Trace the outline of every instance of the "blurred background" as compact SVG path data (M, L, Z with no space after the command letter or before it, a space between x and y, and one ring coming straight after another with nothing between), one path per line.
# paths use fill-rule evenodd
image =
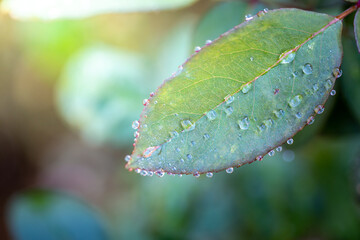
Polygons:
M88 1L48 0L44 2L37 0L0 0L0 239L40 240L75 239L260 239L360 239L360 59L354 39L353 24L354 13L345 19L343 33L343 74L335 86L337 94L327 101L325 113L317 117L315 123L294 136L294 144L285 146L276 155L235 170L233 174L219 173L210 179L203 176L197 179L191 176L142 177L126 170L124 157L132 151L133 135L131 124L141 113L143 100L177 69L193 51L194 47L204 45L207 39L213 39L243 21L246 14L254 14L265 8L294 7L336 15L352 5L340 0L268 0L258 1L180 0L124 1L118 0Z

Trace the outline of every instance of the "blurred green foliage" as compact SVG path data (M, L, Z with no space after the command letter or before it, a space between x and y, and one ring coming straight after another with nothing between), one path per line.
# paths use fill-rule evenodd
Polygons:
M56 191L62 185L62 190L74 193L81 197L83 201L50 191L34 204L42 209L35 208L31 197L25 192L12 199L10 204L0 206L0 214L9 213L7 221L12 238L6 233L4 219L0 221L0 239L34 239L27 231L32 229L32 234L42 234L43 239L51 233L50 224L65 231L121 239L360 239L360 163L360 126L357 89L360 81L359 57L353 37L352 14L344 23L345 30L343 75L336 84L337 95L327 103L324 115L317 117L314 124L306 128L296 136L294 146L284 146L283 152L235 170L233 174L218 173L212 179L187 177L143 178L124 169L122 158L130 152L133 136L130 125L140 114L143 100L187 58L196 45L203 45L205 40L214 38L223 31L242 21L251 8L246 0L228 4L221 1L202 0L188 8L170 11L143 13L107 14L80 20L20 22L5 14L0 14L0 128L22 143L14 145L1 140L0 156L2 172L9 168L9 174L1 174L0 180L8 185L8 190L2 189L1 204L10 198L11 189L31 186L35 188L47 187ZM269 8L298 7L336 15L351 4L340 0L266 0L257 2ZM212 35L199 32L218 4L224 9L232 5L237 6L209 20L217 32ZM109 226L104 225L102 219L87 203L94 205L102 214ZM30 180L17 181L22 172L31 173ZM58 161L67 161L62 171L57 168ZM85 146L87 142L96 143L97 147ZM85 136L85 143L78 139L77 135ZM12 174L10 169L25 168ZM82 218L87 218L89 225L83 224ZM39 224L43 224L41 229L35 232ZM82 164L70 165L80 160ZM52 163L55 169L49 168Z

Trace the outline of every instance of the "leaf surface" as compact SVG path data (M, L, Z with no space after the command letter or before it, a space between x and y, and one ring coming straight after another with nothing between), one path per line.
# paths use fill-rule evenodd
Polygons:
M327 15L295 9L279 9L267 13L261 12L251 20L241 24L195 54L181 67L177 73L160 87L144 109L139 122L135 122L134 127L139 128L135 148L126 168L181 174L197 174L217 171L259 160L268 152L283 143L304 127L316 112L320 112L334 84L341 61L342 52L340 35L342 24L338 19Z
M358 9L355 16L354 21L354 27L355 37L359 53L360 51L360 9Z
M197 0L117 0L105 0L101 1L93 0L88 1L76 0L49 0L45 1L41 0L32 0L29 4L29 0L4 0L1 6L2 10L10 13L13 17L21 19L27 19L32 18L49 20L47 19L74 18L80 18L87 17L99 14L109 13L124 12L160 11L158 10L174 9L187 6L195 2Z

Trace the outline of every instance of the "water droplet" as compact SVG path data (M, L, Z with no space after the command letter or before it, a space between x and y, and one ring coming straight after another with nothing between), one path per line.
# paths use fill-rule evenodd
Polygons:
M335 96L336 94L336 90L332 90L330 93L331 96Z
M331 79L327 79L325 84L325 88L328 90L332 88L333 84L333 83Z
M207 112L206 115L207 117L210 121L215 119L217 114L216 113L214 110L211 110Z
M182 157L180 160L181 163L184 163L185 161Z
M179 178L180 177L184 176L182 174L178 174Z
M205 140L209 139L210 138L209 134L205 133L203 136Z
M309 125L313 124L315 120L314 116L310 116L307 120L307 125Z
M206 177L211 178L213 177L213 173L212 172L208 172L207 174L206 172Z
M162 170L159 170L154 173L157 175L157 176L162 178L165 174Z
M149 171L148 174L149 177L152 177L154 173L151 171Z
M195 123L193 123L189 120L183 120L182 122L181 120L181 125L185 131L191 131L195 129Z
M312 65L308 63L306 63L302 68L303 71L306 75L307 73L307 75L312 73L313 69Z
M250 57L250 61L254 61L254 57Z
M229 116L233 113L233 109L230 105L229 107L225 108L225 110L224 110L227 116Z
M227 105L228 104L229 104L233 102L234 100L234 96L230 95L227 95L224 99Z
M314 92L318 91L319 87L318 88L318 84L314 84L313 87Z
M281 152L282 150L282 146L278 146L276 149L277 152Z
M210 45L212 42L212 40L206 40L205 44L208 45Z
M300 119L302 117L302 113L298 112L295 114L296 118Z
M135 120L134 122L133 120L132 127L134 129L138 129L140 125L139 122L140 121Z
M280 118L284 116L285 112L284 110L280 109L278 110L276 110L273 112L276 117L276 118Z
M183 70L183 66L181 65L180 65L177 70L173 75L174 75L174 77L179 75Z
M194 146L196 145L196 142L195 141L191 141L191 145Z
M268 8L264 8L263 11L264 13L268 13L269 9Z
M198 172L196 172L192 175L197 178L200 177L200 173Z
M157 104L158 102L159 101L154 101L154 104Z
M145 176L147 176L148 172L145 170L141 170L140 173L140 175Z
M139 137L139 132L137 131L134 132L134 136L135 138Z
M274 123L272 119L271 118L266 120L265 119L264 123L267 128L270 128L273 124Z
M325 108L324 107L323 105L319 105L317 106L316 106L314 110L316 114L322 114L323 113Z
M146 159L147 158L151 156L159 147L160 146L155 146L157 147L148 147L148 148L144 150L143 155Z
M266 128L265 124L262 124L258 126L258 128L261 132L265 130Z
M262 161L263 160L263 156L258 156L254 159L257 161Z
M250 118L246 117L241 120L238 120L238 124L240 128L240 129L245 130L247 130L248 129L250 124L249 119Z
M152 92L150 93L150 97L152 97L156 94L153 92Z
M138 168L134 170L136 174L137 173L140 173L141 171L142 170Z
M144 99L143 101L143 105L146 106L149 104L149 100L148 99Z
M270 156L274 156L275 155L275 151L273 150L272 150L267 154Z
M249 92L252 86L252 83L249 83L245 84L243 87L242 85L241 91L245 94Z
M303 98L302 95L296 95L296 96L292 98L289 102L289 106L293 108L298 106L301 102Z
M233 173L233 169L234 171L233 167L228 168L226 169L226 173L230 174Z
M341 77L342 75L342 70L338 68L334 68L333 71L333 76L337 78Z
M245 14L245 21L249 21L253 19L254 18L251 14L247 14L246 16Z
M130 155L126 155L124 159L127 163L128 162L131 160L131 156Z
M291 138L287 140L287 144L291 145L292 143L293 145L294 140Z
M176 152L180 152L181 151L180 148L176 148L176 150L175 148Z
M201 49L201 47L200 46L196 46L194 50L195 52L199 52Z
M192 160L192 155L190 154L185 155L187 156L188 160Z
M179 136L179 133L176 131L172 131L171 133L170 131L170 136L171 138L175 138Z
M292 74L294 78L298 77L299 73L296 71L295 70Z
M296 55L296 53L294 52L291 53L286 56L286 57L281 60L281 64L286 64L291 63L294 59ZM280 56L281 59L285 54L286 53L282 54Z

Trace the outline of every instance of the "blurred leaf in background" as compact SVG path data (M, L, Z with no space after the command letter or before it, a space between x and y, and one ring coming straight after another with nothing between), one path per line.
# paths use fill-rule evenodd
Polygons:
M65 69L58 86L57 97L58 106L61 114L71 126L80 131L83 137L93 143L111 143L118 145L126 146L130 143L133 136L131 126L132 121L136 119L143 106L141 102L149 91L147 80L147 72L145 60L141 55L103 45L95 45L84 49L70 60Z
M10 13L12 17L20 19L42 19L46 20L62 18L82 18L98 14L121 12L157 11L161 10L172 9L187 6L195 2L197 0L130 0L132 1L124 0L107 0L99 1L93 0L89 1L73 0L49 0L45 1L39 0L32 0L30 4L28 0L4 0L1 7L3 11Z
M40 190L36 189L20 193L11 200L8 215L10 227L13 237L18 240L27 240L31 239L44 240L60 240L64 239L73 240L105 240L110 238L106 231L106 225L98 213L78 199L62 194L50 191Z

